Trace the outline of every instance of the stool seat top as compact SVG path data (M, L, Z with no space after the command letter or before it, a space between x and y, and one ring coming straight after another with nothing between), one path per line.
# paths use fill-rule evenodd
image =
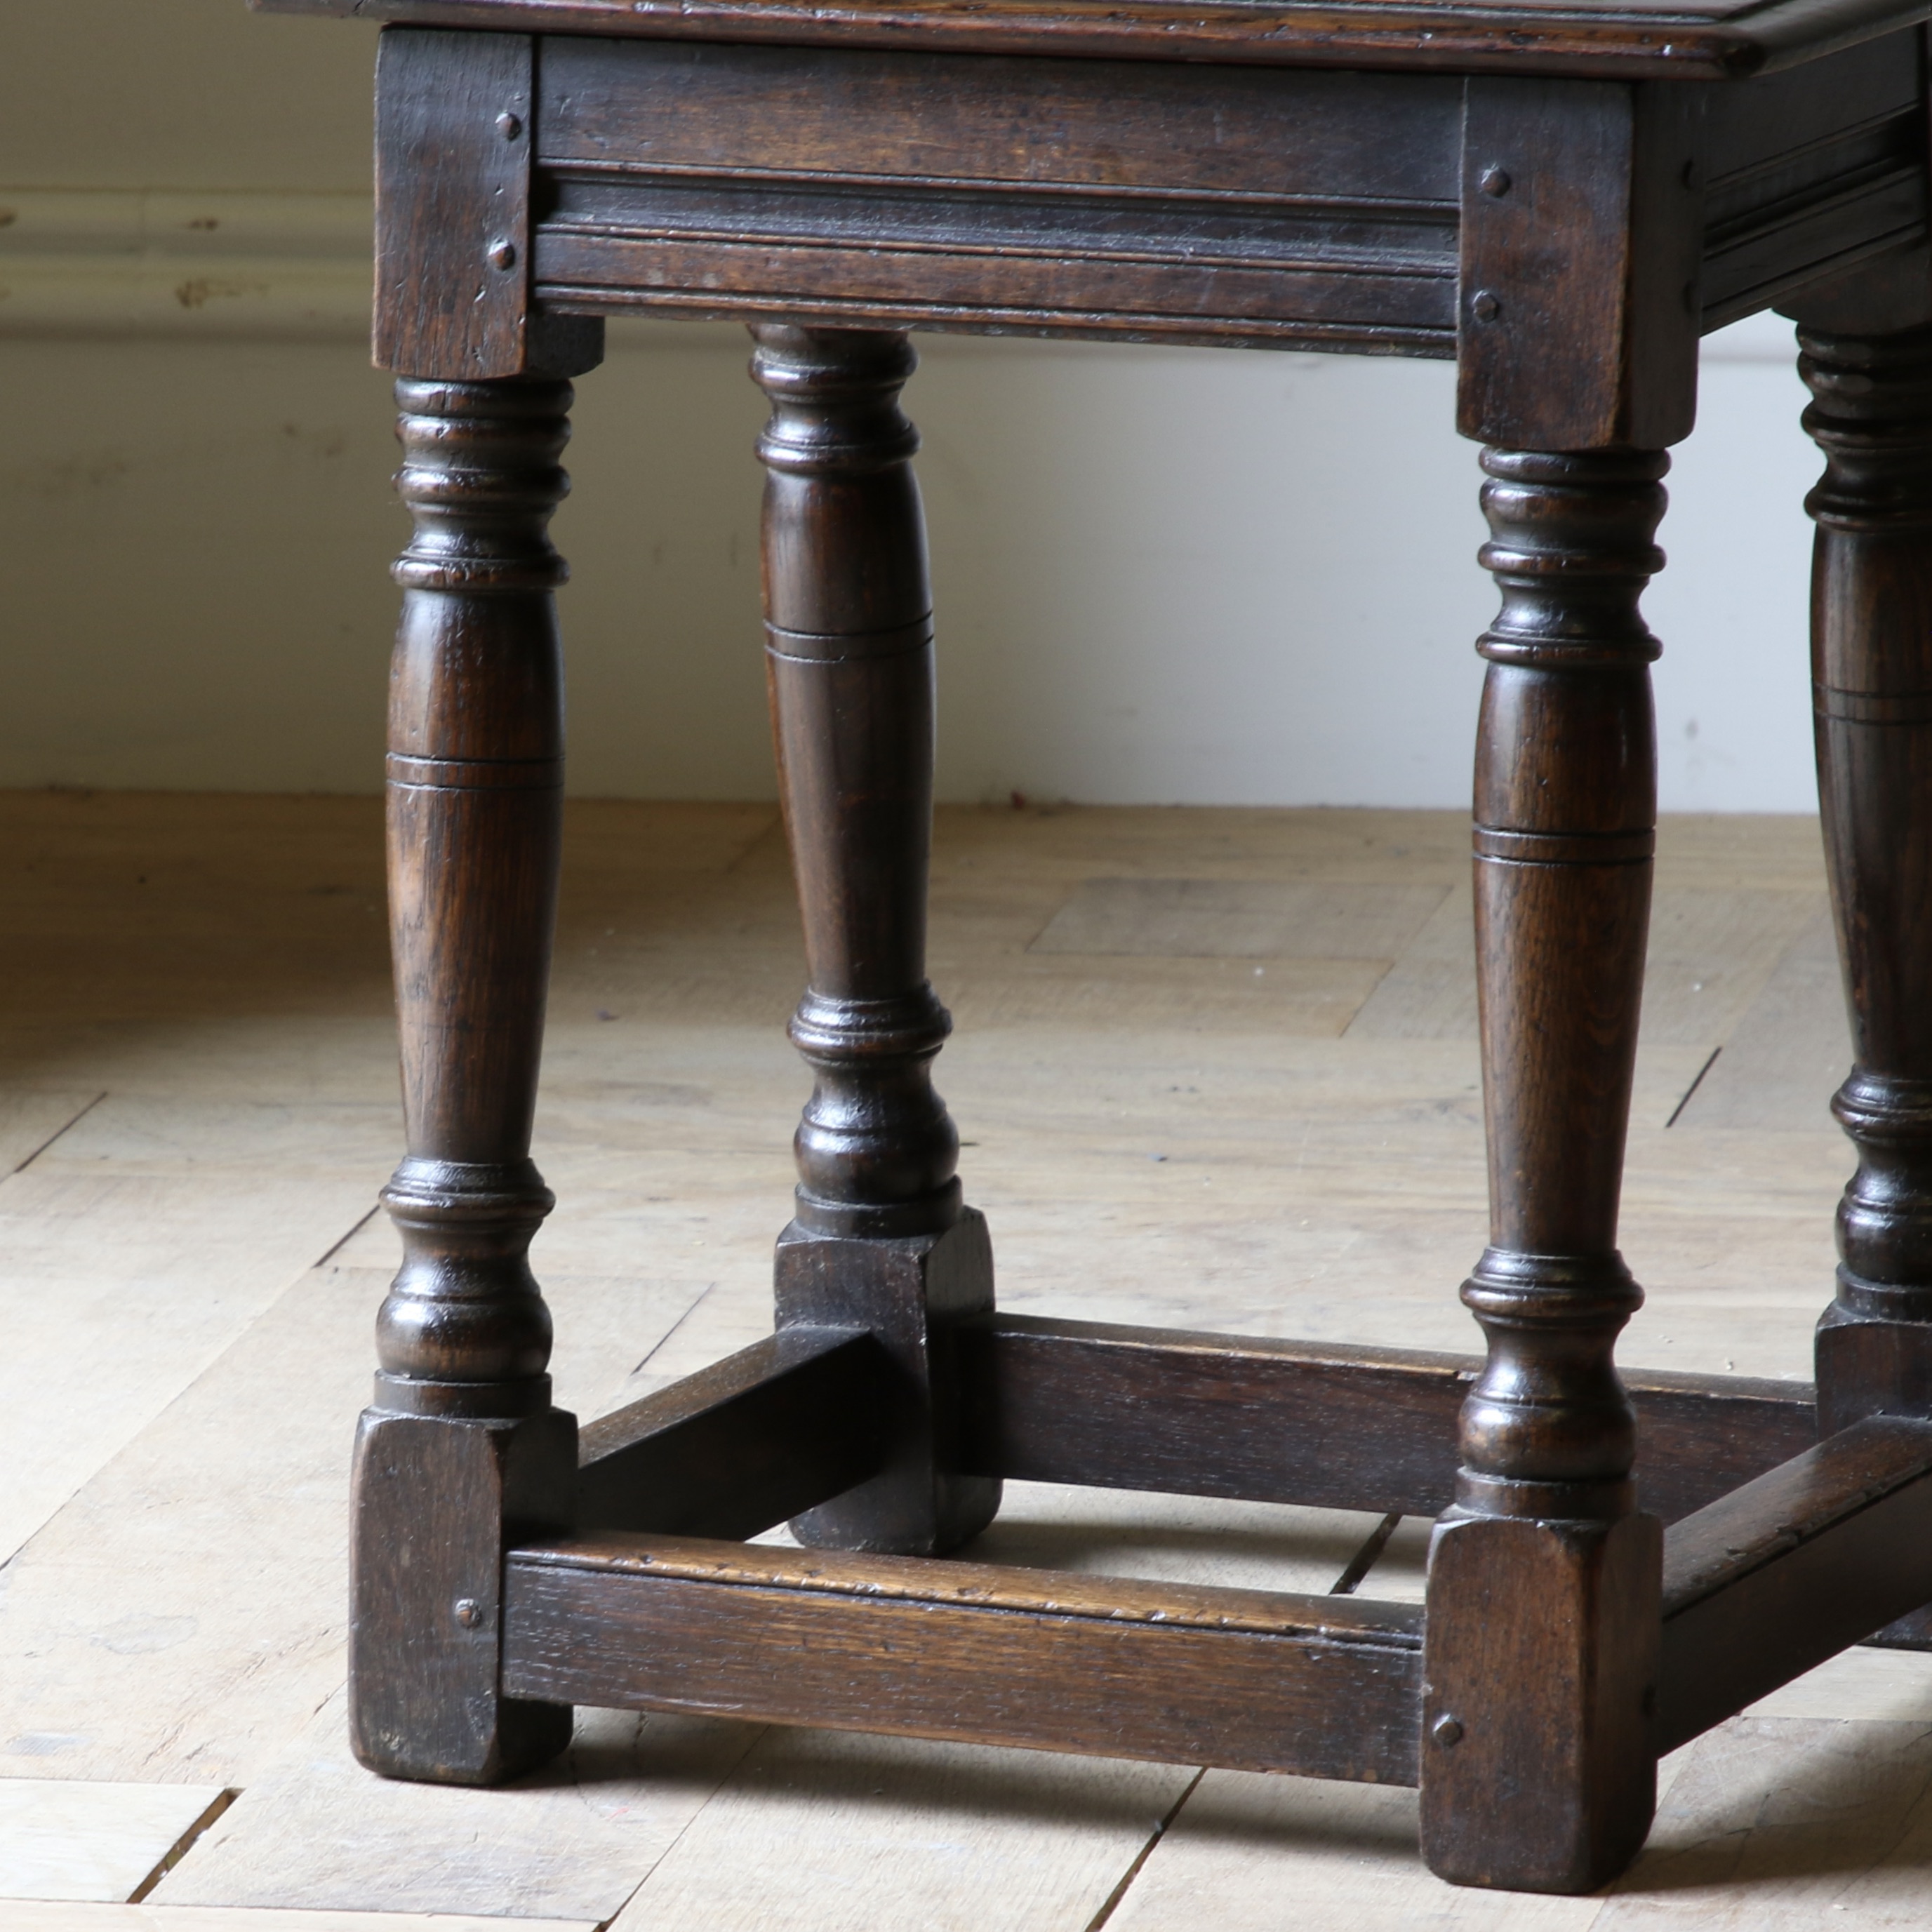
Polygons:
M580 34L1240 64L1704 81L1738 80L1790 67L1932 16L1932 0L250 0L262 12L328 15L422 26Z

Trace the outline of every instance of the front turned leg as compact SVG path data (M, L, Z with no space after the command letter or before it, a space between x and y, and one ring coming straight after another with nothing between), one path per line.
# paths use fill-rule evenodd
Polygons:
M1634 1417L1614 1366L1615 1339L1642 1298L1616 1249L1617 1215L1640 1000L1654 847L1655 758L1648 666L1658 650L1637 608L1642 586L1663 562L1652 540L1664 506L1662 454L1549 454L1487 450L1484 506L1493 535L1483 555L1503 590L1502 613L1478 647L1487 661L1474 800L1477 934L1491 1200L1491 1242L1462 1293L1487 1340L1487 1364L1462 1412L1458 1501L1436 1532L1429 1570L1422 1790L1424 1850L1438 1874L1460 1883L1560 1893L1588 1892L1618 1873L1642 1843L1654 1804L1654 1757L1648 1740L1660 1638L1660 1526L1634 1509Z
M576 1464L575 1418L550 1406L549 1315L529 1268L526 1249L553 1200L529 1156L556 900L561 803L562 677L551 590L565 574L545 528L568 483L560 466L572 391L562 381L518 380L398 382L404 465L398 481L416 530L395 570L405 601L392 670L388 791L391 908L408 1154L383 1194L406 1257L380 1316L375 1400L358 1430L352 1499L350 1716L352 1746L363 1764L390 1776L455 1784L485 1784L540 1765L569 1742L569 1707L503 1698L498 1691L502 1549L517 1534L568 1529Z
M983 1217L961 1204L956 1130L931 1082L931 1066L951 1024L926 980L925 956L934 721L932 624L921 504L910 463L919 440L897 400L916 360L903 333L757 325L752 373L772 405L758 452L766 467L764 556L769 675L782 790L804 922L808 985L790 1031L816 1080L795 1140L800 1177L794 1218L777 1245L778 1324L848 1325L872 1330L902 1371L890 1462L880 1475L794 1522L806 1544L914 1554L941 1552L977 1533L998 1508L998 1481L956 1474L958 1426L946 1324L993 1305L992 1259Z
M1816 1336L1820 1432L1829 1435L1873 1414L1932 1415L1932 327L1879 336L1801 332L1801 370L1815 398L1804 421L1826 453L1828 467L1807 505L1816 524L1813 604L1815 730L1826 850L1850 1010L1855 1063L1832 1107L1857 1148L1858 1166L1839 1204L1837 1292ZM1917 1638L1932 1634L1922 1612Z

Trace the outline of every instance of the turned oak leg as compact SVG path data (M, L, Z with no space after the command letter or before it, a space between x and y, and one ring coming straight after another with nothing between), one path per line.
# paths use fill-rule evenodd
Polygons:
M1932 328L1878 336L1802 331L1801 370L1815 398L1804 420L1826 454L1828 469L1807 504L1817 524L1813 601L1815 730L1826 848L1852 1031L1855 1064L1833 1107L1857 1149L1858 1166L1838 1210L1838 1288L1816 1337L1820 1432L1830 1434L1874 1413L1932 1414Z
M1588 1892L1615 1874L1642 1842L1654 1805L1654 1760L1648 1741L1660 1635L1660 1526L1634 1507L1634 1419L1612 1361L1616 1337L1642 1299L1616 1247L1618 1198L1642 984L1654 841L1655 760L1648 665L1658 650L1638 612L1642 588L1663 560L1652 540L1664 506L1662 454L1551 454L1488 450L1484 502L1492 536L1483 555L1503 590L1502 612L1479 646L1487 661L1474 801L1477 932L1491 1196L1491 1241L1462 1293L1487 1339L1486 1366L1462 1409L1457 1504L1439 1526L1431 1550L1423 1758L1424 1846L1433 1870L1460 1882L1558 1892Z
M406 1257L379 1317L376 1394L358 1429L353 1482L351 1736L362 1762L388 1775L454 1783L485 1783L540 1764L568 1743L569 1708L502 1698L497 1691L502 1549L511 1534L567 1528L575 1472L575 1419L550 1405L550 1318L527 1262L528 1245L552 1201L529 1156L556 890L561 799L562 677L551 591L565 574L545 528L568 484L558 461L567 436L568 383L530 378L473 382L403 380L397 386L405 461L398 482L416 530L394 572L406 593L392 678L388 797L392 916L408 1154L383 1195Z
M931 1082L931 1064L950 1026L925 975L934 728L933 632L921 505L910 463L919 440L897 400L916 359L903 333L757 325L752 373L772 406L758 452L766 468L764 561L770 684L782 790L805 928L808 985L790 1031L815 1079L795 1141L800 1178L794 1218L777 1246L778 1322L851 1325L872 1330L903 1371L891 1462L881 1475L796 1521L793 1529L807 1544L920 1554L944 1551L983 1528L998 1505L998 1481L950 1473L958 1432L946 1322L992 1306L992 1254L982 1217L961 1204L956 1130Z

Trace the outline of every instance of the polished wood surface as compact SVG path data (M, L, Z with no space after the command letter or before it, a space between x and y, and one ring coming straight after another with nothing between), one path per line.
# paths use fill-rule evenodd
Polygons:
M1642 1300L1616 1246L1621 1174L1637 1034L1654 839L1656 752L1648 667L1659 649L1638 611L1641 590L1664 560L1652 540L1664 506L1660 453L1555 455L1490 448L1483 501L1492 535L1481 555L1504 592L1502 612L1478 647L1489 663L1479 728L1474 806L1476 940L1492 1193L1490 1243L1462 1293L1488 1340L1487 1362L1462 1406L1455 1506L1432 1545L1423 1778L1423 1841L1432 1869L1461 1882L1556 1892L1588 1892L1620 1870L1643 1840L1654 1804L1654 1756L1648 1732L1655 1694L1661 1526L1635 1508L1636 1415L1613 1367L1616 1337Z
M388 773L392 925L408 1154L383 1193L406 1256L379 1316L376 1391L356 1442L351 1653L351 1729L363 1760L392 1774L483 1782L548 1760L568 1740L569 1711L499 1696L501 1550L510 1534L568 1522L575 1462L574 1418L550 1406L550 1319L528 1264L528 1244L554 1202L529 1156L556 904L562 797L562 667L551 593L565 573L545 530L568 482L557 462L567 436L568 384L534 380L470 383L404 380L398 384L400 490L416 532L394 570L405 598L392 674Z
M814 1073L814 1088L796 1136L798 1226L821 1234L914 1235L943 1233L960 1212L957 1131L932 1084L931 1064L951 1026L926 976L926 926L934 730L932 612L921 505L910 464L919 438L898 403L915 360L903 334L760 327L752 373L773 406L758 451L766 471L763 527L767 670L781 790L803 917L808 984L789 1033Z
M780 1331L668 1389L638 1400L586 1429L581 1435L575 1520L585 1529L658 1532L728 1539L749 1538L849 1491L880 1471L891 1444L886 1424L894 1407L892 1364L870 1330L800 1327Z
M1932 1018L1924 992L1932 964L1932 326L1865 338L1805 328L1801 367L1815 397L1805 424L1826 452L1828 470L1808 504L1819 526L1814 579L1814 696L1821 795L1856 1060L1833 1106L1860 1155L1838 1216L1840 1258L1837 1294L1818 1336L1822 1414L1834 1430L1876 1412L1924 1414L1932 1402Z
M1884 1624L1924 1604L1932 1590L1932 1423L1922 1418L1874 1417L1853 1424L1674 1527L1667 1539L1664 1574L1664 1649L1659 1710L1659 1748L1672 1749Z
M1484 1366L1479 1357L1207 1334L1000 1313L960 1324L958 1335L968 1430L964 1456L974 1471L1013 1479L1368 1510L1432 1518L1455 1501L1460 1408ZM1815 1394L1810 1386L1735 1376L1693 1376L1640 1369L1620 1378L1636 1414L1639 1502L1666 1522L1674 1522L1810 1447L1816 1437Z
M250 0L258 10L458 27L736 42L826 43L880 48L939 45L960 50L1342 68L1526 73L1617 79L1730 80L1776 70L1926 18L1924 0L1699 0L1666 6L1613 0L1572 8L1523 0L1479 8L1430 0L1389 5L1366 0L1198 0L1192 7L1148 0L848 0L835 9L780 0Z
M533 374L570 376L595 368L602 356L601 323L532 309L528 297L531 234L531 154L536 71L534 43L523 36L386 34L379 43L376 192L383 214L377 229L375 359L379 365L417 377L466 380Z
M1263 346L1306 345L1459 358L1464 433L1518 448L1663 447L1688 433L1694 396L1695 335L1924 232L1928 216L1918 35L1871 40L1790 74L1717 91L1204 66L544 37L531 42L547 105L536 132L530 286L538 315L670 313Z
M778 1325L860 1325L875 1335L899 1372L874 1398L892 1447L877 1476L796 1520L794 1532L808 1544L934 1555L981 1530L998 1509L998 1484L961 1470L949 1323L992 1306L993 1261L983 1217L962 1207L958 1132L932 1083L931 1065L951 1025L925 974L934 724L932 616L922 508L910 464L919 438L898 403L915 360L902 334L758 326L752 371L773 406L758 450L766 472L762 526L766 661L781 790L805 930L808 988L788 1030L815 1078L794 1144L800 1173L794 1219L778 1243L775 1301Z
M1489 1365L1464 1407L1460 1504L1480 1514L1610 1520L1628 1510L1636 1422L1611 1364L1616 1336L1642 1300L1616 1248L1617 1212L1641 994L1654 839L1656 748L1648 667L1660 650L1637 609L1641 590L1664 560L1652 540L1664 506L1661 454L1552 456L1490 449L1483 502L1492 535L1481 555L1504 592L1502 612L1478 647L1488 662L1479 729L1474 826L1477 954L1482 1016L1491 1194L1491 1240L1462 1294L1489 1340Z
M410 28L382 36L378 109L378 359L423 376L573 375L595 364L602 316L637 311L868 328L885 325L1259 346L1348 347L1458 358L1460 427L1476 440L1543 451L1667 446L1691 425L1697 334L1920 239L1928 221L1918 31L1861 42L1792 73L1716 90L1425 74L1243 70L1195 65L506 34Z
M506 1686L526 1696L731 1715L913 1735L1399 1784L1414 1783L1421 1654L1415 1606L1197 1586L1154 1586L1053 1571L798 1553L766 1547L614 1538L520 1548L508 1566L512 1637L505 1664Z
M1836 0L1746 10L680 11L429 0L379 14L378 359L399 366L421 536L406 560L392 863L412 1154L389 1193L410 1255L386 1316L384 1375L364 1442L358 1637L365 1762L444 1781L488 1778L560 1748L573 1701L1420 1784L1420 1840L1430 1867L1477 1887L1585 1894L1616 1877L1648 1831L1659 1753L1836 1650L1890 1627L1888 1640L1924 1641L1915 1604L1932 1583L1888 1540L1916 1535L1929 1407L1921 956L1932 146L1922 13ZM911 326L1454 356L1459 428L1485 452L1483 560L1503 594L1486 659L1474 797L1474 922L1490 1183L1489 1243L1463 1287L1488 1354L1474 1375L1434 1364L1004 1325L994 1312L991 1237L956 1174L959 1140L931 1080L950 1023L925 968L934 728L934 616L913 458ZM780 789L802 916L806 990L790 1034L814 1086L795 1139L799 1184L776 1258L775 1338L613 1420L568 1469L572 1424L548 1405L542 1316L523 1248L548 1202L526 1156L554 865L556 650L542 524L560 490L560 379L594 362L602 317L626 311L734 317L750 324L767 423L763 578ZM1656 826L1650 665L1659 648L1639 608L1658 550L1669 448L1690 431L1700 336L1782 302L1805 326L1808 418L1832 464L1813 507L1823 782L1858 1064L1838 1111L1860 1147L1810 1424L1760 1388L1647 1390L1650 1446L1674 1459L1638 1492L1639 1410L1614 1361L1641 1294L1618 1247ZM1219 1606L1050 1576L1025 1589L935 1560L994 1525L1008 1474L1041 1472L1376 1510L1442 1509L1430 1548L1426 1616L1360 1600L1339 1614L1292 1594ZM647 1536L764 1529L786 1511L809 1552ZM1460 1396L1452 1501L1439 1431ZM1311 1446L1348 1430L1348 1447L1304 1475Z

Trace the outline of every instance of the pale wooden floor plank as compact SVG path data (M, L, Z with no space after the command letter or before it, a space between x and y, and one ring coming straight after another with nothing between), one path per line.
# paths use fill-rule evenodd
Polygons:
M104 1467L14 1560L0 1606L0 1636L10 1660L0 1678L0 1772L93 1779L193 1779L245 1785L340 1684L345 1591L346 1454L356 1414L368 1400L371 1329L389 1274L346 1265L340 1258L297 1281L156 1420ZM679 1319L687 1304L682 1285L659 1291L633 1278L565 1276L550 1286L566 1342L556 1360L560 1397L595 1411L634 1359Z
M100 1090L82 1092L22 1088L0 1090L0 1175L11 1174L42 1152L79 1118L104 1097Z
M0 1899L122 1901L133 1896L167 1857L229 1795L219 1786L0 1779Z
M1418 1795L1412 1790L1217 1771L1209 1772L1154 1848L1107 1925L1107 1932L1198 1932L1204 1924L1229 1932L1412 1932L1418 1927L1454 1928L1454 1932L1587 1932L1602 1907L1600 1899L1556 1899L1463 1890L1444 1886L1427 1873L1417 1847Z
M1829 1100L1850 1068L1851 1048L1834 937L1826 912L1822 908L1785 950L1762 989L1726 1040L1719 1057L1685 1106L1680 1124L1693 1129L1730 1127L1758 1132L1813 1130L1828 1121Z
M364 1772L348 1754L340 1697L335 1697L284 1750L152 1894L156 1903L393 1912L453 1912L601 1922L611 1916L663 1858L761 1733L756 1726L681 1718L581 1712L572 1749L546 1771L492 1792L385 1780Z
M919 1932L1084 1932L1193 1774L1184 1768L822 1732L773 1730L765 1736L616 1919L613 1932L852 1932L852 1928L919 1928Z
M123 1444L134 1439L301 1271L329 1250L369 1209L372 1178L368 1172L249 1172L240 1166L96 1163L50 1154L0 1185L0 1248L8 1257L10 1344L0 1380L10 1476L0 1495L0 1558L12 1555Z
M1478 1031L1473 935L1473 891L1468 879L1459 880L1350 1022L1346 1030L1351 1040L1476 1040Z
M0 1932L602 1932L597 1921L586 1919L560 1920L486 1916L262 1910L245 1907L171 1906L146 1902L138 1904L25 1904L0 1898Z
M963 1552L974 1561L1319 1595L1330 1590L1381 1519L1370 1514L1016 1482L1007 1484L999 1516Z
M1662 1802L1649 1847L1602 1909L1598 1932L1878 1932L1923 1926L1932 1874L1932 1735L1922 1723L1852 1722L1746 1715L1720 1727L1685 1749L1682 1766Z
M1449 893L1447 886L1293 880L1102 878L1082 880L1028 948L1031 952L1249 958L1317 958L1394 961L1404 952Z
M7 1087L110 1099L0 1192L0 1236L49 1305L106 1282L42 1378L83 1399L118 1318L138 1349L212 1298L237 1316L172 1382L173 1402L97 1472L11 1566L0 1622L0 1774L240 1782L247 1790L142 1907L80 1906L150 1932L335 1932L333 1914L382 1907L370 1932L432 1910L592 1924L624 1906L626 1927L1086 1926L1124 1880L1193 1774L1023 1754L593 1716L564 1770L503 1794L386 1785L349 1764L339 1720L343 1441L367 1385L368 1318L397 1252L379 1220L278 1300L277 1290L352 1224L395 1154L394 1064L373 801L0 801L36 867L22 904L39 934L8 970L0 1060ZM1454 813L954 810L940 814L934 863L932 970L960 1024L938 1072L963 1133L968 1192L992 1216L1005 1305L1079 1316L1474 1351L1478 1336L1455 1291L1486 1234L1481 1120L1468 933L1466 821ZM586 1416L768 1330L770 1245L790 1210L790 1136L809 1082L782 1034L802 973L784 849L771 807L573 806L537 1154L560 1199L535 1256L558 1316L560 1394ZM1814 1094L1726 1102L1752 1042L1828 1009L1828 956L1802 925L1822 890L1815 821L1690 819L1666 821L1626 1192L1624 1245L1652 1299L1626 1338L1626 1360L1803 1376L1814 1314L1830 1291L1832 1205L1850 1162ZM1420 1872L1409 1794L1213 1774L1194 1792L1123 1898L1113 1925L1321 1925L1583 1926L1600 1906L1450 1892ZM1366 1518L1016 1486L986 1553L1099 1570L1320 1589L1348 1559ZM1932 1659L1860 1652L1787 1688L1743 1722L1924 1728ZM1205 904L1222 957L1028 950L1099 880L1131 907ZM1789 1776L1715 1740L1668 1842L1691 1844L1759 1780L1797 1808L1843 1785L1832 1745L1797 1752ZM1288 904L1381 926L1394 957L1241 953ZM232 1200L260 1220L338 1224L275 1276ZM1723 1888L1657 1885L1611 1902L1709 1923ZM1420 1526L1404 1526L1364 1594L1419 1592ZM1665 1125L1718 1042L1718 1086ZM1780 1899L1776 1834L1754 1899ZM1202 943L1174 921L1133 945Z

